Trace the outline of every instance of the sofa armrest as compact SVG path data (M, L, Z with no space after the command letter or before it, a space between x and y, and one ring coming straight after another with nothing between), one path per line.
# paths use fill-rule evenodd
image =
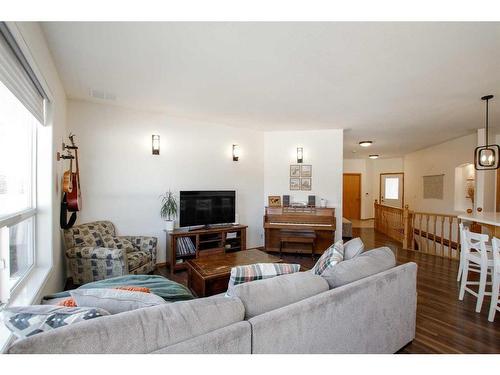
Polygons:
M124 261L125 257L126 251L125 249L98 247L87 246L85 247L75 247L71 248L66 251L66 256L69 258L74 258L97 259L111 259L120 260Z
M134 247L138 250L143 251L147 251L151 253L152 259L153 264L156 264L157 247L158 241L157 237L145 236L118 236L118 238L126 239L131 242Z

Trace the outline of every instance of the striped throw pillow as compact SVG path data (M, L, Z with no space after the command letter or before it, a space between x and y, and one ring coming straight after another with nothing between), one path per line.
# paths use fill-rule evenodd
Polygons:
M226 296L230 296L233 287L240 284L257 280L266 279L285 274L299 272L300 268L299 264L269 263L260 263L256 264L234 267L231 270L230 278L227 291Z
M318 260L312 270L312 272L318 275L322 275L324 271L334 266L339 262L343 261L344 255L343 241L339 240L334 244L327 249Z

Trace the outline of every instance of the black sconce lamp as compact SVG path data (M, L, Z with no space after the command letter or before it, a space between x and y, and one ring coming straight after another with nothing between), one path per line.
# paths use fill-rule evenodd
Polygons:
M487 95L480 98L486 101L486 121L485 142L485 146L480 146L475 148L474 157L474 165L476 170L494 170L499 168L500 164L499 158L500 154L500 146L497 144L490 145L488 142L488 135L489 125L488 121L489 113L489 100L493 98L493 95Z
M240 152L240 146L237 144L233 144L232 149L232 151L233 161L237 161L239 160Z
M152 135L152 154L155 155L159 155L160 153L160 136L158 135Z
M303 149L302 147L298 147L297 150L297 163L302 163L303 161Z

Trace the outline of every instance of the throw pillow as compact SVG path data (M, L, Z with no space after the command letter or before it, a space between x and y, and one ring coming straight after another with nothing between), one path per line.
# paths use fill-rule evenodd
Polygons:
M61 327L110 314L107 311L97 308L64 307L47 305L34 305L32 306L6 308L3 312L3 320L5 325L13 334L19 338L25 338L40 333L46 332Z
M344 257L343 240L338 241L327 249L318 260L315 265L311 271L317 275L321 275L328 269L334 266L343 260Z
M78 306L92 307L105 309L107 311L111 314L115 314L123 312L157 305L166 303L164 299L152 293L148 293L129 291L114 289L76 289L69 292L73 298L74 298Z
M344 243L344 260L348 260L352 259L356 257L362 253L364 249L364 244L362 240L358 237L353 239L352 239Z
M230 296L232 293L232 288L236 285L257 280L268 279L279 275L288 274L300 271L300 264L269 263L259 263L257 264L233 267L231 270L230 278L227 291L226 296Z

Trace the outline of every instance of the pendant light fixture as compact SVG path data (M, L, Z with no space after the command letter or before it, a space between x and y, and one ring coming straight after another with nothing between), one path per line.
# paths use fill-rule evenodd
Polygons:
M480 146L475 149L474 156L474 165L476 170L494 170L499 168L500 162L499 164L500 147L498 144L494 144L490 145L488 141L489 125L489 101L495 96L491 95L487 95L480 98L486 102L486 109L485 146Z

